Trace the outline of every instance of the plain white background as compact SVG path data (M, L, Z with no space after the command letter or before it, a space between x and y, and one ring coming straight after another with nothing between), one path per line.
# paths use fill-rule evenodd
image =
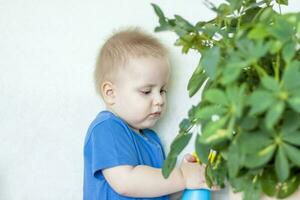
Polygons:
M83 160L83 142L89 123L104 106L94 90L92 76L96 56L101 45L106 37L116 28L128 26L140 26L151 33L159 21L149 3L158 3L169 18L178 13L193 23L199 20L207 20L215 16L200 0L178 1L165 0L145 1L137 0L111 0L107 1L99 0L67 0L63 1L55 0L0 0L0 200L82 200ZM190 99L186 90L187 82L199 60L199 55L194 52L182 56L180 48L172 46L176 38L175 34L170 32L153 33L171 49L172 77L169 93L167 113L154 128L160 135L167 152L170 144L177 133L179 122L185 117L192 104L196 104L200 98L200 93ZM290 5L282 11L299 11L300 3L296 0L290 0ZM226 191L222 191L215 199L227 199ZM193 143L189 144L184 153L193 151ZM214 2L218 4L219 0Z

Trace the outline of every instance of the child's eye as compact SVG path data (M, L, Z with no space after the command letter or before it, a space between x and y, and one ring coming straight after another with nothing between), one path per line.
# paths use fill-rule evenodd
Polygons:
M167 90L161 90L162 93L167 93Z
M151 93L151 89L150 91L141 91L142 93L146 95ZM162 90L159 92L164 93L168 92L166 91L168 90Z
M140 91L144 94L150 94L152 92L150 91Z

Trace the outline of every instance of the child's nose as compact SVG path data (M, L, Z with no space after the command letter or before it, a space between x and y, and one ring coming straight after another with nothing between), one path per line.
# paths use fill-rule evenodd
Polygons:
M160 94L159 94L155 96L154 101L154 105L157 105L162 106L164 103L164 97Z

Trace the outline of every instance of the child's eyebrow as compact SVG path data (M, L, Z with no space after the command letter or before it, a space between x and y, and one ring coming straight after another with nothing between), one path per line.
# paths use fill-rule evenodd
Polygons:
M141 87L152 87L156 85L154 84L146 84Z
M146 84L141 87L152 87L157 85L155 84ZM166 82L163 86L163 87L167 85Z

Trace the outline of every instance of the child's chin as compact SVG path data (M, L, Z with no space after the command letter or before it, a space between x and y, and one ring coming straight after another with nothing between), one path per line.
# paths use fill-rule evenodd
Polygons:
M149 120L147 124L147 128L151 128L157 123L158 119L152 119L150 120Z

